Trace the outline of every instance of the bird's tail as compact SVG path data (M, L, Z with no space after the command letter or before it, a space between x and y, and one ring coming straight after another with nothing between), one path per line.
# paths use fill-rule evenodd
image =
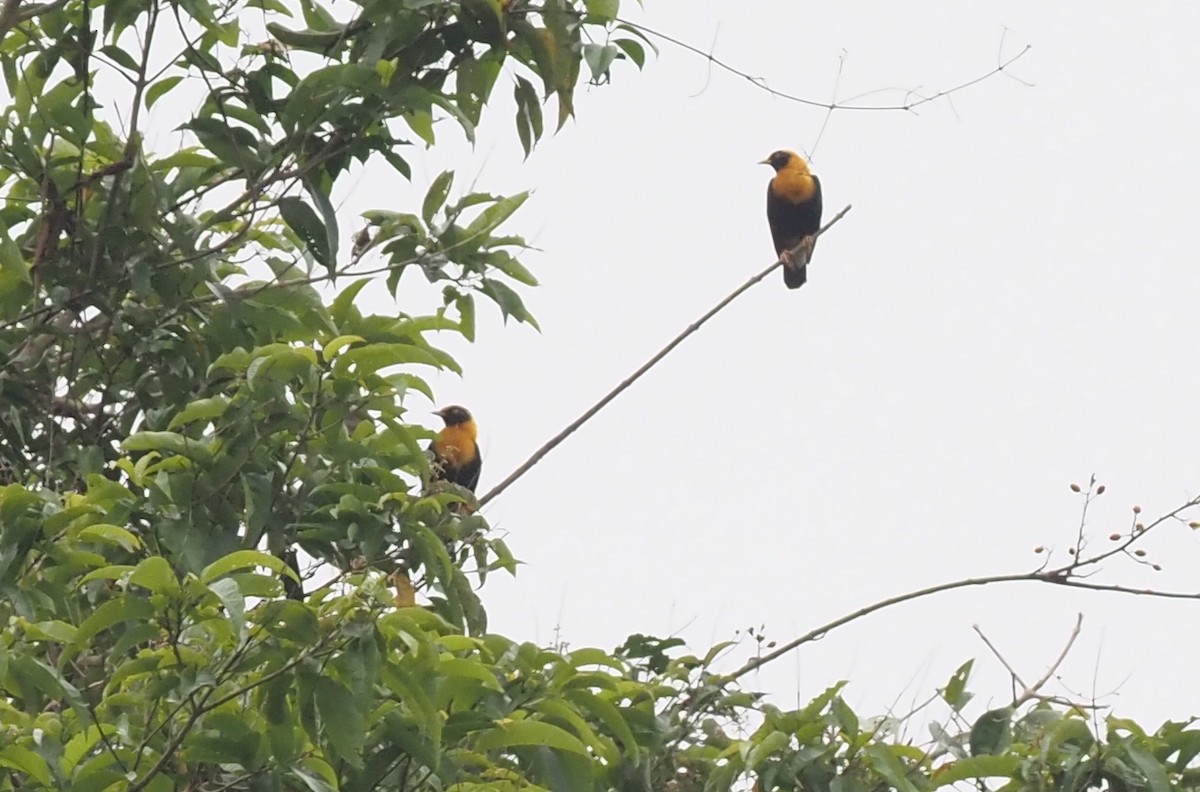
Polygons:
M300 568L296 551L294 547L289 547L280 555L284 561L300 580L296 580L286 575L282 576L284 592L288 599L299 601L303 601L305 597Z
M782 257L784 262L783 271L785 285L790 289L797 289L805 284L807 277L807 265L811 259L816 241L816 236L805 236L795 247L788 251L786 255Z
M806 265L785 264L783 270L783 274L785 285L790 289L798 289L806 283Z

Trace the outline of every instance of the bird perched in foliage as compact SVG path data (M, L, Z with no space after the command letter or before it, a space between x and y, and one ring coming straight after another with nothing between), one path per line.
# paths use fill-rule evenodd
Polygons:
M474 492L480 478L482 459L477 443L477 426L470 412L462 406L452 405L433 412L444 420L445 425L429 447L435 457L435 466L440 474L439 478L456 484Z
M784 263L783 271L785 284L789 289L797 289L806 282L806 266L811 257L815 239L814 235L820 228L822 209L821 187L818 178L810 172L808 164L800 155L788 150L778 150L760 163L770 165L776 172L768 184L767 207L768 221L777 255ZM805 247L795 255L790 253L803 243Z

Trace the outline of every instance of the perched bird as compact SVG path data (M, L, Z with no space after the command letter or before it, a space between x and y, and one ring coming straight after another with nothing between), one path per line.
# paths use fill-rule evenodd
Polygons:
M804 158L792 151L778 150L760 163L772 166L776 173L769 182L767 198L767 215L775 249L784 266L783 270L785 285L790 289L800 288L806 281L806 267L816 240L813 236L820 228L822 209L821 187L818 178L812 175ZM803 242L806 247L794 259L789 253Z
M479 481L482 461L477 442L477 426L470 412L464 407L452 405L433 412L444 420L445 425L430 446L436 465L442 475L438 477L474 492Z

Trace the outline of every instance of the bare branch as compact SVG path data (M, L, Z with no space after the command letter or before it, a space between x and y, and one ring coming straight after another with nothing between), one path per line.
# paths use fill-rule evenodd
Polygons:
M1064 661L1072 648L1081 631L1083 619L1083 614L1079 612L1074 626L1061 653L1042 676L1031 686L1027 686L1025 690L1013 703L1014 708L1032 699L1040 696L1040 691L1054 674Z
M624 19L617 19L618 22L704 58L717 67L731 74L746 80L756 87L775 97L804 105L828 110L877 111L911 111L918 107L941 99L971 87L1006 71L1009 67L1032 49L1032 45L1027 45L1013 57L998 63L996 67L985 73L947 89L923 96L912 90L905 92L916 99L906 99L900 104L882 105L841 104L835 101L822 102L805 98L771 88L763 78L751 75L721 60L711 53L664 33ZM1018 79L1024 86L1030 84Z
M986 636L977 623L971 627L979 636L986 646L1009 673L1012 678L1025 689L1028 690L1029 686L1024 682L1014 668L1009 664L1005 658Z
M4 0L0 8L0 36L6 34L19 20L19 13L21 0Z
M978 625L973 625L973 629L980 637L988 648L1010 674L1015 682L1019 684L1023 689L1021 693L1015 696L1010 706L1015 709L1033 699L1043 700L1047 698L1041 695L1041 690L1065 660L1080 633L1084 614L1080 613L1077 617L1076 622L1062 651L1042 676L1031 685L1024 682L1012 666L987 637Z
M811 630L764 655L750 660L724 678L727 681L733 681L782 656L802 645L819 639L835 629L877 611L899 604L955 589L1011 582L1024 582L1038 579L1038 573L1018 573L974 578L967 578L947 583L943 583L884 599L854 611Z
M1081 567L1091 565L1120 551L1108 551L1091 558L1054 570L1037 569L1031 572L970 578L935 585L884 599L859 609L811 630L765 655L753 658L725 677L725 681L733 681L758 668L787 654L799 646L822 638L831 631L872 613L896 605L955 589L1004 583L1027 582L1050 584L1065 587L1168 599L1200 600L1200 592L1165 591L1152 589L1139 589L1118 585L1093 583L1078 577L1077 570ZM1200 498L1192 500L1157 519L1152 525L1158 525L1186 510L1200 505ZM1035 691L1044 681L1029 688ZM1149 528L1136 536L1145 536ZM1051 668L1051 674L1058 664Z
M478 500L481 507L500 494L535 465L553 449L639 379L682 342L742 294L783 264L782 260L778 260L751 278L724 298L715 306L690 325L640 367L564 429L539 448L534 454L502 481ZM847 205L815 234L811 238L819 237L850 211L852 205ZM795 250L799 250L809 245L807 236Z

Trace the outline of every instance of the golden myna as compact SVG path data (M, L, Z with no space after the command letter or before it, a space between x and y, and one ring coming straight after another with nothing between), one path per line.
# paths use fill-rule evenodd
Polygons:
M822 209L821 187L818 178L810 172L808 164L804 158L792 151L780 150L773 153L760 164L770 164L776 172L768 184L767 207L768 221L777 255L784 263L783 272L785 284L789 289L797 289L806 282L806 266L811 257L816 238L811 236L820 229ZM806 246L794 256L790 253L804 242Z

